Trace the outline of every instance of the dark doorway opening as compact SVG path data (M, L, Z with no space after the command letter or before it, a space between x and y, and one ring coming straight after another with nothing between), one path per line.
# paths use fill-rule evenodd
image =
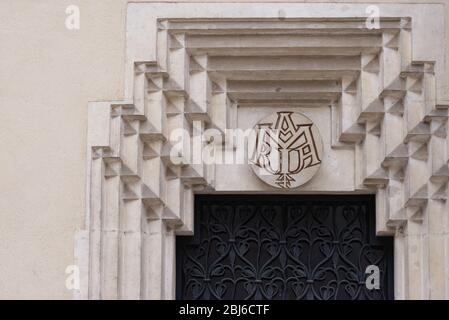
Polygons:
M286 299L326 300L353 299L357 300L374 299L393 299L393 237L376 237L375 232L375 197L370 195L197 195L195 199L195 236L178 236L176 247L177 271L177 299L237 299Z

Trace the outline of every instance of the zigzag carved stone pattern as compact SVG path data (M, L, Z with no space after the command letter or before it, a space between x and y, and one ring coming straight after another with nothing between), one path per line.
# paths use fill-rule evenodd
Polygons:
M367 30L364 26L364 19L349 19L251 19L159 19L157 33L157 61L135 61L133 103L112 102L104 104L107 115L102 125L106 128L105 144L92 147L90 166L89 277L89 298L174 298L173 254L175 234L191 234L193 230L193 196L195 189L214 191L214 165L172 164L169 158L171 147L169 136L172 129L185 128L194 136L202 133L205 128L215 128L220 132L237 127L236 105L332 106L332 148L355 148L356 190L374 190L376 194L376 221L378 234L395 234L397 282L397 296L412 298L425 297L431 285L438 297L448 297L447 283L435 283L431 276L448 271L447 187L449 175L448 162L449 144L447 119L449 106L436 104L434 65L433 61L413 61L411 52L412 32L410 18L381 18L380 29Z

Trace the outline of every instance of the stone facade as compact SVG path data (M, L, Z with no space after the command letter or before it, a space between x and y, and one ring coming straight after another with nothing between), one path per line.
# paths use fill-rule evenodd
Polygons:
M168 156L171 149L170 132L177 128L185 128L195 136L212 127L224 133L231 128L251 128L263 117L277 110L300 111L313 120L323 135L324 155L319 173L307 184L289 193L375 193L377 234L395 236L395 295L397 299L449 298L449 253L447 189L449 145L447 120L448 86L443 33L446 24L439 4L380 4L379 29L366 28L365 4L205 4L199 7L194 4L129 4L127 18L126 97L124 101L93 103L89 105L88 227L81 237L80 261L85 261L85 290L79 297L95 299L170 299L174 297L174 246L176 234L193 233L193 194L228 192L275 193L280 191L262 183L247 165L205 164L173 164Z
M72 31L64 25L68 3L53 0L0 2L1 22L0 74L2 131L0 138L3 152L0 161L1 191L0 298L131 299L171 299L175 297L175 235L193 234L193 194L375 194L377 234L395 238L395 299L449 299L449 238L448 169L449 147L447 113L449 102L449 1L406 0L354 1L245 0L175 1L120 0L102 1L78 0L72 3L80 9L81 29ZM176 129L185 128L195 138L214 129L214 140L203 141L203 147L224 150L226 160L237 154L233 145L218 143L230 129L252 129L262 119L279 111L301 113L311 120L319 132L323 145L319 168L308 182L291 190L266 185L247 164L178 164L169 157L176 143L170 139ZM79 267L82 285L73 291L66 279ZM379 13L378 29L372 15Z

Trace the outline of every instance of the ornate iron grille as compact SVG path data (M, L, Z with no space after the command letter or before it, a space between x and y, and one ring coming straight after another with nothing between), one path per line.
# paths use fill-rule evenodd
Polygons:
M378 299L393 299L393 242L391 237L375 237L374 196L285 196L273 195L256 196L252 195L242 196L229 195L215 196L201 196L195 198L195 235L191 237L177 237L177 299ZM365 282L369 274L365 274L367 265L376 265L380 271L380 289L368 289Z

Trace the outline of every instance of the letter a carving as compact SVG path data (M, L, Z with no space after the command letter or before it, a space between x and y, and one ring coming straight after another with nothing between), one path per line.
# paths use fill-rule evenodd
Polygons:
M320 156L312 129L313 123L297 123L293 117L293 112L283 111L277 113L277 119L273 122L269 122L259 123L256 128L257 132L255 148L250 162L260 168L264 175L272 174L276 176L275 184L281 188L290 188L295 179L295 175L297 175L307 168L315 166L321 163Z

